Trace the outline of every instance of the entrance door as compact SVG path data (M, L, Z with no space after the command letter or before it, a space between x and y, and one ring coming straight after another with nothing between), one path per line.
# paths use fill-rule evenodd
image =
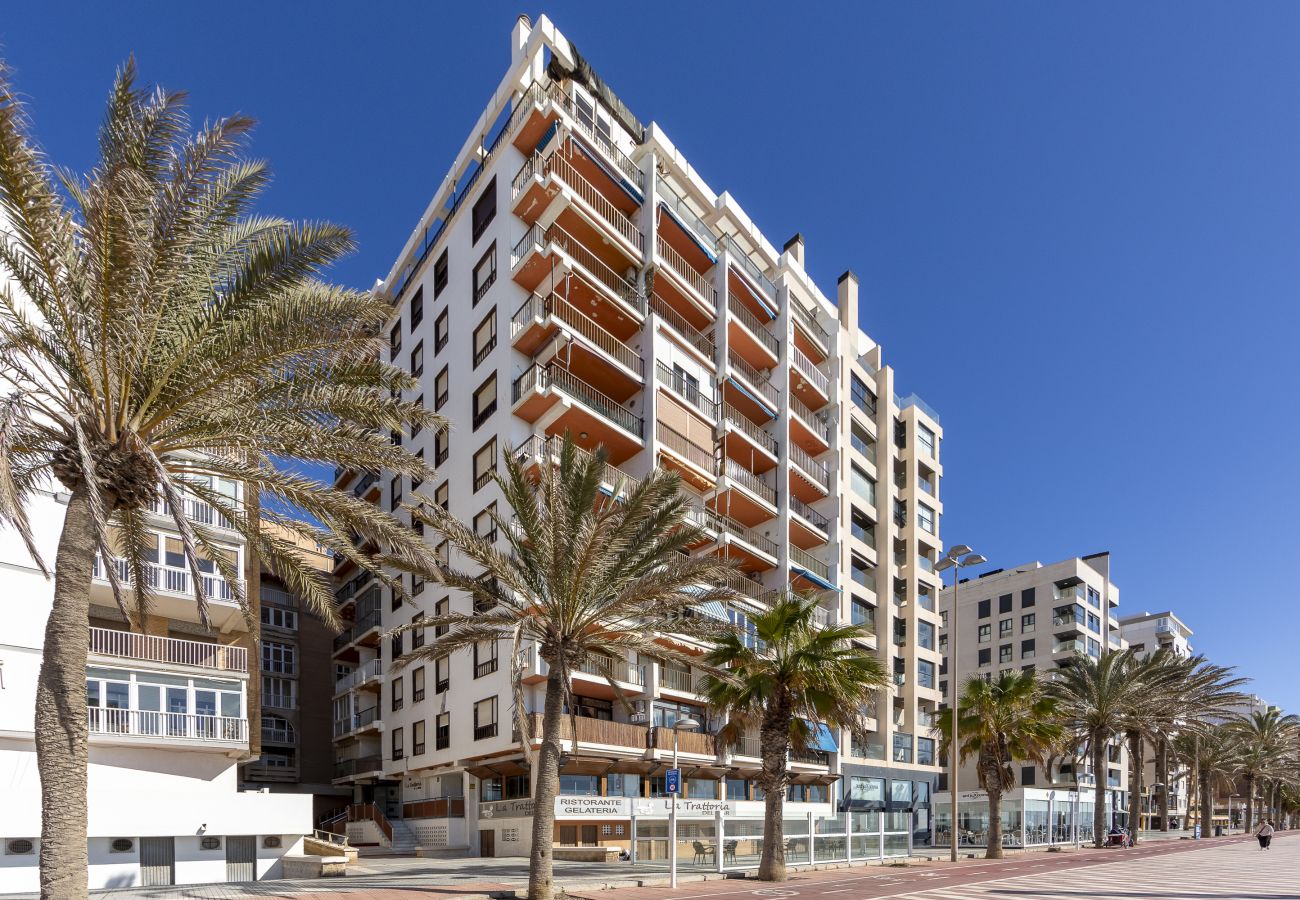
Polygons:
M494 838L495 831L490 830L480 830L480 856L484 858L491 858L495 857Z
M175 845L173 837L143 837L140 842L141 864L141 886L161 886L174 884L175 870Z
M247 882L256 880L256 836L227 836L226 841L226 882Z

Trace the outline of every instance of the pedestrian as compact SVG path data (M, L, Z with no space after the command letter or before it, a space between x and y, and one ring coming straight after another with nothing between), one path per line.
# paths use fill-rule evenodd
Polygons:
M1255 834L1259 842L1260 850L1266 850L1270 848L1271 838L1275 830L1271 821L1265 820L1260 825Z

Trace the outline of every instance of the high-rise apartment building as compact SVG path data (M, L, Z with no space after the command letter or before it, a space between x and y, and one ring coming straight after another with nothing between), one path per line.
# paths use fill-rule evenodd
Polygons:
M901 396L879 345L858 328L858 279L846 271L829 299L805 270L805 245L797 235L778 249L757 229L734 196L708 186L658 124L643 125L545 17L534 26L522 18L511 34L511 64L416 230L378 289L392 301L388 357L420 378L414 396L451 419L450 432L394 435L438 468L434 484L342 470L336 483L394 510L417 489L489 534L492 514L509 515L490 475L507 452L531 466L549 466L565 432L586 449L608 448L610 490L661 467L678 471L706 536L693 551L734 559L743 604L699 611L739 625L786 590L819 594L823 621L862 623L874 633L865 642L891 676L865 735L822 733L815 748L792 759L787 816L834 815L848 808L880 815L891 847L927 825L936 766L933 715L939 702L935 560L940 550L940 427L937 414L915 396ZM335 641L337 782L352 785L362 819L348 824L355 838L385 843L406 832L425 849L459 848L484 855L524 855L531 832L531 771L522 743L538 737L513 730L510 648L494 646L394 672L392 662L431 636L417 632L381 641L381 631L446 609L469 613L469 598L408 578L403 599L342 562L339 595L351 624ZM557 855L570 848L634 849L643 857L662 853L665 773L678 718L692 716L705 728L678 736L691 816L737 813L756 801L757 740L725 749L699 692L698 670L645 656L591 662L574 676L577 733L567 739L556 830ZM540 710L547 665L527 646L522 661L529 715ZM611 676L632 706L620 704L606 676ZM662 638L701 651L686 635Z
M957 593L959 600L957 660L950 654L953 588L946 584L940 592L939 606L942 616L940 648L944 655L941 689L946 701L972 674L990 680L1009 670L1036 670L1046 677L1080 653L1097 658L1102 651L1104 633L1113 651L1124 647L1115 610L1119 602L1119 589L1109 578L1109 554L1094 554L1045 565L1035 562L962 580ZM1046 774L1028 761L1016 764L1019 792L1004 806L1014 817L1022 812L1029 823L1025 830L1030 843L1073 839L1076 819L1089 840L1095 778L1105 778L1110 821L1127 821L1127 753L1118 738L1107 749L1107 771L1095 774L1088 755L1052 759ZM979 820L980 799L966 794L979 791L973 761L961 768L959 789L973 819ZM1071 809L1063 801L1048 805L1049 792L1063 797L1077 791L1079 808ZM944 773L939 818L947 822L947 777ZM962 832L978 834L981 828L960 822Z

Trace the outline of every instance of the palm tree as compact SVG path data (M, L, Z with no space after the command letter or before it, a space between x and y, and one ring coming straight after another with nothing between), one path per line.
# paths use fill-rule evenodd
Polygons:
M1251 832L1254 820L1256 786L1263 780L1281 773L1288 752L1294 748L1300 729L1300 716L1284 715L1280 709L1273 707L1265 711L1253 711L1250 716L1234 720L1229 726L1241 745L1239 774L1245 785L1247 801L1245 812L1245 831Z
M789 782L788 753L806 750L821 723L833 728L864 732L869 709L873 708L876 693L890 681L876 658L865 647L871 632L855 624L819 627L813 623L819 606L816 597L791 594L776 600L768 610L751 616L753 634L723 633L705 660L721 672L705 677L703 690L711 709L729 717L719 739L734 742L756 727L759 733L762 764L757 780L764 793L765 817L759 879L775 881L786 880L785 850L782 827L782 805Z
M516 519L512 522L494 515L494 533L505 536L507 551L433 503L420 502L413 514L443 535L472 568L441 564L440 576L447 586L469 594L475 611L423 618L418 626L449 629L446 634L404 658L402 665L470 650L480 643L507 642L511 648L515 720L521 735L529 735L520 653L523 642L535 642L548 668L534 794L534 818L529 880L529 900L550 900L554 892L553 861L554 800L558 793L563 715L571 694L571 674L585 662L633 652L684 661L690 657L657 638L664 633L711 633L710 625L689 615L695 607L736 600L734 591L720 586L735 570L715 556L687 556L686 549L702 540L702 530L683 523L688 504L677 474L657 469L637 485L615 484L609 497L601 489L608 468L605 448L586 454L566 435L555 466L545 461L534 480L514 455L504 455L505 473L493 475Z
M1240 741L1233 730L1223 725L1211 725L1198 730L1181 732L1173 741L1175 752L1196 772L1194 789L1198 792L1199 824L1202 837L1208 837L1213 818L1213 804L1215 789L1220 782L1233 778L1240 771L1241 755Z
M1132 710L1141 705L1141 685L1129 676L1134 656L1131 651L1103 651L1098 658L1079 653L1056 672L1056 678L1048 688L1058 703L1063 726L1077 748L1091 756L1094 779L1094 846L1100 848L1104 843L1107 749L1110 741L1123 733Z
M394 564L417 566L423 544L399 521L352 496L275 466L280 457L426 476L424 465L387 439L389 430L440 424L435 416L389 396L414 382L378 360L377 333L390 312L379 298L318 281L321 272L354 245L347 229L327 224L296 224L250 212L269 176L263 164L241 158L251 120L226 118L191 135L182 95L139 87L130 61L116 77L99 137L100 161L85 177L55 173L35 144L7 71L0 67L0 277L13 283L0 297L0 386L0 523L16 529L40 569L50 572L33 541L26 508L36 492L58 480L70 495L53 565L54 590L36 696L35 734L42 793L41 889L43 897L76 898L87 896L87 723L84 698L92 569L97 554L122 556L128 579L105 567L121 611L139 628L152 600L143 552L146 510L156 503L174 522L193 581L199 620L209 623L201 564L216 568L249 612L235 565L214 545L212 533L184 517L184 498L192 495L216 508L315 614L335 621L330 580L303 563L293 542L262 530L258 520L271 520L377 572L379 563L356 552L348 534L385 544ZM244 483L249 503L239 505L201 480L216 477Z
M994 682L975 675L966 680L959 702L957 736L960 759L963 763L974 756L980 787L987 793L989 806L989 832L986 850L986 859L1003 858L1000 806L1002 795L1017 786L1012 762L1031 761L1043 766L1046 755L1062 740L1065 731L1058 722L1057 700L1047 693L1033 671L1004 673ZM952 739L952 709L943 712L939 720L943 747L950 748ZM952 823L951 834L957 836L957 823ZM949 749L941 749L941 755L946 759Z

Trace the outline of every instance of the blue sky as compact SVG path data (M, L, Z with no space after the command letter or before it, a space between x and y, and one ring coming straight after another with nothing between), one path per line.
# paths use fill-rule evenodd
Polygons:
M657 120L713 186L731 191L775 243L802 231L810 269L828 292L846 267L862 278L862 325L883 345L904 393L916 391L943 413L945 539L973 544L998 567L1110 549L1127 611L1173 608L1196 630L1196 648L1253 676L1266 699L1300 710L1294 662L1296 590L1286 570L1300 558L1296 529L1299 377L1290 359L1300 291L1300 54L1300 6L1264 3L729 4L660 2L651 7L557 2L545 9L643 121ZM333 219L356 229L361 250L337 269L337 278L362 287L385 274L508 62L507 36L519 4L261 3L201 4L21 5L6 10L0 41L47 149L60 164L85 169L94 151L94 131L114 67L134 50L145 78L190 91L196 119L242 111L261 120L254 149L277 173L264 207L280 215Z

